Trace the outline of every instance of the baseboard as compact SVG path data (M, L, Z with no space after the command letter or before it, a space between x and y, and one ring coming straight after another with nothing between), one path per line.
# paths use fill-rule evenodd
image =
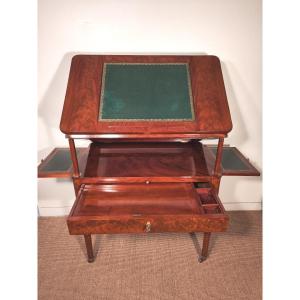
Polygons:
M245 210L245 211L250 210L262 210L262 203L260 202L240 202L236 203L223 203L224 208L228 211Z
M71 209L71 205L70 207L39 207L39 216L43 217L54 216L64 216L68 215Z

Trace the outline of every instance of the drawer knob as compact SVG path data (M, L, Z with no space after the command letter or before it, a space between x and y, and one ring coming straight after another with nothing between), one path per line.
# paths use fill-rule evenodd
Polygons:
M151 230L151 224L149 220L146 224L145 232L146 230L146 232L150 232Z

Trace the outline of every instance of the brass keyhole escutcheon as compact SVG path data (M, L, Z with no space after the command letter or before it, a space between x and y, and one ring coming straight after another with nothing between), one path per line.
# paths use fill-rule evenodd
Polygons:
M146 230L146 232L150 232L151 230L151 224L149 220L146 224L145 232Z

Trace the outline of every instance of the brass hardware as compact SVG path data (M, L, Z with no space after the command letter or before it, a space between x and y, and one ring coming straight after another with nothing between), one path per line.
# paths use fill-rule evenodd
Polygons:
M146 232L150 232L151 230L151 224L149 220L146 224L146 229L145 230Z

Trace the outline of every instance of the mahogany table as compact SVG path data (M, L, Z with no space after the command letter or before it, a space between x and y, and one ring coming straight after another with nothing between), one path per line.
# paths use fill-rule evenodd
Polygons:
M259 172L236 148L224 145L224 140L232 128L232 124L219 59L215 56L195 56L75 55L72 60L60 128L69 140L69 148L55 148L40 165L38 171L40 177L72 177L76 198L67 221L70 234L84 235L89 263L94 261L91 234L173 232L204 232L202 252L199 258L200 263L208 257L210 233L225 231L228 227L229 219L218 196L221 176L260 176ZM88 148L75 148L75 139L87 139L91 141ZM206 139L218 139L218 145L208 146L202 142Z

